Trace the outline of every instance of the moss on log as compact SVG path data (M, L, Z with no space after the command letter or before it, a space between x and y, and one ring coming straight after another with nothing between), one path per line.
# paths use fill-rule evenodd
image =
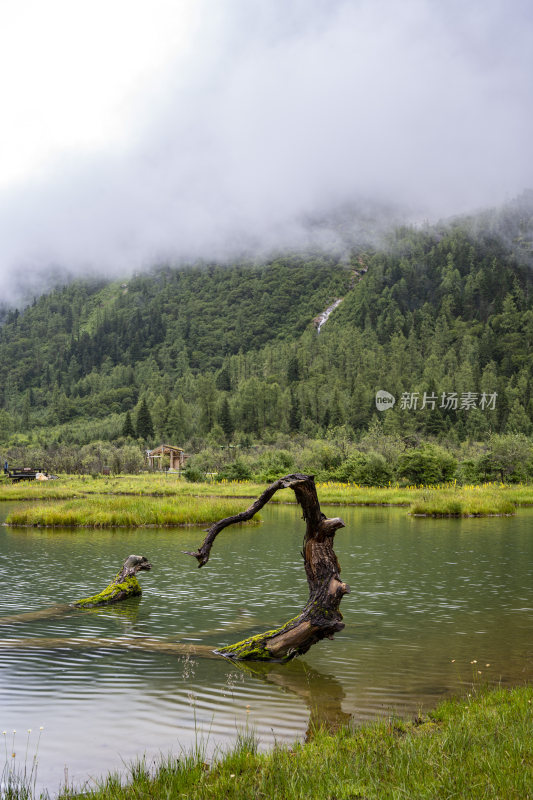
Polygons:
M89 608L118 602L133 597L138 596L142 594L142 589L136 576L139 571L150 570L152 566L144 556L130 555L123 565L121 569L107 587L99 593L89 597L78 600L73 605L78 608Z
M296 656L307 652L312 645L324 638L333 638L333 634L345 628L339 608L342 597L350 591L349 586L340 579L340 566L333 548L333 542L336 531L345 526L341 518L326 518L320 509L313 475L293 474L279 479L270 485L249 508L237 515L220 520L212 525L198 551L188 553L197 559L199 568L208 562L211 549L217 535L227 526L250 519L266 504L279 489L290 488L294 490L297 501L301 507L306 525L302 553L309 590L309 597L306 605L300 614L278 628L253 636L235 644L218 649L216 653L227 658L238 660L287 662Z

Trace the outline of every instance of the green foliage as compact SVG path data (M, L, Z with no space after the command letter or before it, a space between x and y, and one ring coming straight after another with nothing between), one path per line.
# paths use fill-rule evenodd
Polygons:
M143 398L138 410L136 422L136 430L137 438L145 440L151 439L154 435L154 428L150 412L145 398Z
M450 481L454 476L457 466L457 462L454 456L440 447L433 445L425 445L424 447L407 451L400 456L397 468L397 475L399 479L403 479L413 484L436 484Z
M294 460L292 455L286 450L270 450L263 453L260 457L253 465L254 474L257 480L269 483L273 482L281 476L288 474L294 471Z
M204 265L176 270L165 267L123 283L76 282L37 299L30 307L8 313L0 329L0 445L89 444L95 441L116 442L135 435L147 442L156 439L184 447L191 453L220 442L219 425L225 442L268 443L285 434L294 443L299 437L330 439L339 428L368 455L375 447L361 444L378 417L383 435L403 441L408 449L428 439L450 447L473 440L487 443L492 435L531 435L533 431L533 363L529 353L533 339L533 271L525 265L533 210L525 203L499 213L418 230L403 227L392 233L385 249L352 253L345 263L324 254L287 255L263 264ZM352 468L361 480L386 481L387 469L375 458L371 467ZM496 469L479 461L478 474L497 477L528 474L527 468L509 470L506 463ZM340 296L345 298L318 335L311 320ZM378 413L374 393L383 388L397 397L394 408ZM402 407L402 396L417 396L416 407ZM353 280L353 265L367 270L361 279ZM461 404L468 392L475 398L475 407ZM453 395L458 399L457 408L445 400ZM399 451L388 466L395 469Z
M515 433L507 435L494 435L490 438L487 451L478 461L478 472L486 479L499 479L506 482L516 482L528 479L533 473L533 447L531 443L524 435Z
M191 465L184 470L183 474L185 478L188 482L198 483L205 480L205 473L198 467Z
M224 397L220 408L219 417L219 422L227 441L231 441L234 431L234 425L227 397Z
M368 454L357 452L346 459L335 472L336 479L343 482L353 482L358 484L374 486L382 486L387 484L392 481L395 475L392 465L380 453L372 452Z
M129 411L127 411L126 414L122 431L122 435L125 437L129 437L134 438L135 436L135 430L131 419L131 415Z
M252 471L249 465L245 463L242 459L237 459L226 466L217 473L216 480L219 481L225 480L232 481L237 481L252 480Z

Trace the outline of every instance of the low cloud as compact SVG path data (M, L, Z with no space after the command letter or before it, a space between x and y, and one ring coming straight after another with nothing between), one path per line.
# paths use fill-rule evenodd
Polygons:
M372 235L387 217L434 218L500 203L533 184L531 146L533 139L533 50L531 46L533 12L527 0L451 2L374 0L226 0L195 3L197 15L187 53L168 63L152 85L144 87L128 110L129 136L89 155L69 149L36 176L0 193L0 293L8 301L43 290L55 274L121 276L165 260L177 263L198 258L223 260L244 252L261 255L271 250L317 242L327 247L339 244L336 210L341 210L344 232L352 222L357 235Z

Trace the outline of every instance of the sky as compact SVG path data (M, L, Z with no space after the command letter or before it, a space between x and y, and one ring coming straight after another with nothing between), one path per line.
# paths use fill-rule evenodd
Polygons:
M260 257L273 250L319 243L326 247L337 245L334 215L340 208L348 218L383 213L430 220L503 203L533 185L533 3L525 0L90 0L1 0L0 11L0 302L43 292L58 275L121 277L163 262L178 264L197 259L224 260L243 253Z

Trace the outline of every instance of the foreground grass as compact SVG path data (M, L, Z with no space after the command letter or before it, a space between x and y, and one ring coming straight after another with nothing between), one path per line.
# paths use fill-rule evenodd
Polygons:
M66 501L28 507L14 510L8 515L6 521L9 525L110 527L124 526L128 527L153 526L174 526L196 524L207 524L240 512L242 508L242 501L226 498L197 498L185 496L177 501L151 497L108 497L95 495L89 498L73 499Z
M533 505L533 484L513 484L490 483L479 485L460 486L455 484L444 484L440 486L407 486L369 487L346 483L325 482L316 484L321 504L408 506L411 513L442 516L513 514L518 506ZM61 476L59 480L46 482L0 483L0 500L8 501L45 499L64 500L71 498L91 497L97 495L182 498L242 498L240 511L248 505L246 500L260 495L267 485L252 482L190 483L173 474L150 474L109 477ZM295 502L294 493L290 490L281 490L270 501L276 503Z
M78 795L68 792L63 797L96 800L139 800L155 798L194 798L198 800L249 800L253 798L269 800L349 800L426 799L449 798L527 800L533 796L533 688L480 692L466 699L445 702L425 719L409 723L394 721L382 722L355 730L347 728L332 735L320 730L309 743L288 748L277 746L270 753L260 754L252 736L240 736L233 751L207 764L203 752L162 763L152 775L143 762L132 767L128 785L122 786L119 776L109 776L94 790Z

